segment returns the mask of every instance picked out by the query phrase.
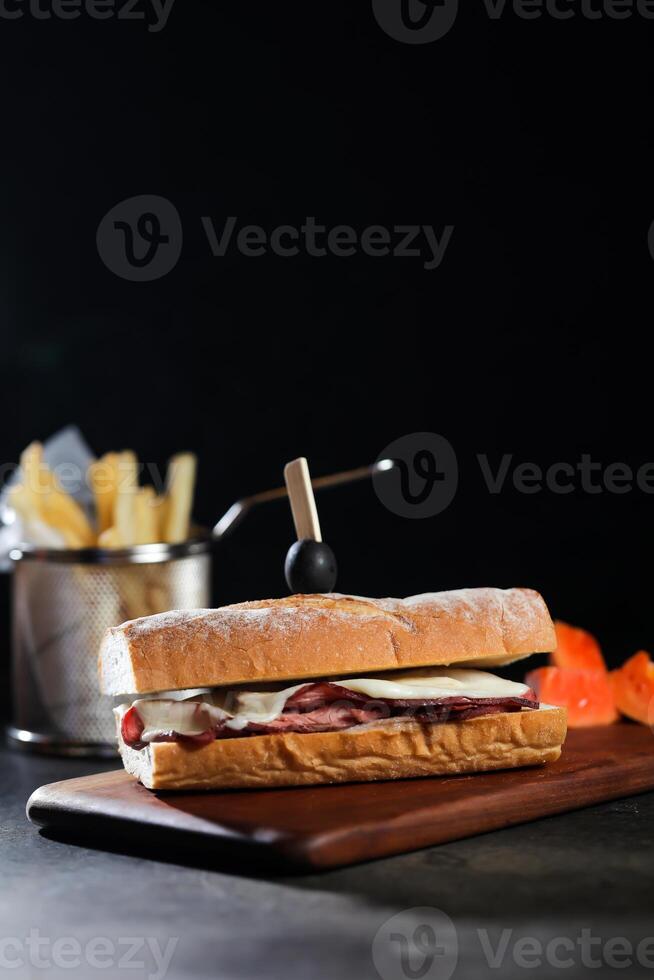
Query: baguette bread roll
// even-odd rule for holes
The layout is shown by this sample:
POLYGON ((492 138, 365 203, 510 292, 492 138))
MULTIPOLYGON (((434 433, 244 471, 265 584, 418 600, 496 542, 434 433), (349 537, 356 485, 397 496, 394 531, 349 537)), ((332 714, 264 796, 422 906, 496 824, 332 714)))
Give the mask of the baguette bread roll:
POLYGON ((319 677, 323 678, 426 666, 499 666, 533 653, 552 651, 556 644, 553 625, 544 601, 537 592, 526 589, 479 588, 421 595, 404 599, 372 599, 341 595, 302 595, 237 604, 213 610, 186 610, 169 612, 130 621, 109 631, 100 651, 100 685, 104 694, 117 695, 319 677))
POLYGON ((154 742, 138 751, 126 746, 119 734, 119 747, 125 768, 148 788, 156 790, 203 790, 277 787, 449 775, 544 764, 559 758, 566 731, 566 709, 541 705, 539 709, 480 716, 460 722, 424 724, 405 718, 395 718, 334 732, 308 734, 286 733, 243 738, 219 739, 198 748, 175 742, 154 742))

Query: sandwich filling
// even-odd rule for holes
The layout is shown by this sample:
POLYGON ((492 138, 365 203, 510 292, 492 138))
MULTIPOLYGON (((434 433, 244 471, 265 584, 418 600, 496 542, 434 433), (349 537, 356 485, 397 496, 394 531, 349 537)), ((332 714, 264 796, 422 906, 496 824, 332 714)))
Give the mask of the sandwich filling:
POLYGON ((428 668, 381 676, 305 682, 286 688, 268 686, 258 690, 214 690, 182 700, 167 698, 140 699, 116 709, 122 739, 130 748, 141 749, 152 742, 178 741, 200 746, 217 739, 290 732, 303 733, 338 731, 394 717, 406 717, 425 724, 459 721, 487 714, 539 708, 537 696, 527 685, 506 680, 483 671, 468 669, 428 668))

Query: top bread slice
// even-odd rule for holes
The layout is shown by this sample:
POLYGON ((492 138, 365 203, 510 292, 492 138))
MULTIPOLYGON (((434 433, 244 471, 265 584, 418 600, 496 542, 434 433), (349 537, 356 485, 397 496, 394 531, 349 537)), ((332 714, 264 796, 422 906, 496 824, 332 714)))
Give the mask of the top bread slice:
POLYGON ((108 631, 100 652, 101 688, 104 694, 119 695, 322 677, 332 677, 431 666, 496 667, 537 652, 550 652, 555 646, 554 628, 543 598, 534 590, 479 588, 419 595, 405 599, 372 599, 336 594, 291 596, 286 598, 247 602, 215 609, 173 611, 129 621, 108 631))

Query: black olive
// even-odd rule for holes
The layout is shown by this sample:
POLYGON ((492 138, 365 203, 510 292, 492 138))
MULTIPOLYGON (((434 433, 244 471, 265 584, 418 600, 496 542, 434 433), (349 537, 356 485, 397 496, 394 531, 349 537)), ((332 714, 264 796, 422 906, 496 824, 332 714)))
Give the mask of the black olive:
POLYGON ((337 565, 333 551, 326 543, 308 539, 295 541, 288 551, 285 562, 285 578, 292 593, 318 593, 331 592, 335 586, 337 575, 337 565))

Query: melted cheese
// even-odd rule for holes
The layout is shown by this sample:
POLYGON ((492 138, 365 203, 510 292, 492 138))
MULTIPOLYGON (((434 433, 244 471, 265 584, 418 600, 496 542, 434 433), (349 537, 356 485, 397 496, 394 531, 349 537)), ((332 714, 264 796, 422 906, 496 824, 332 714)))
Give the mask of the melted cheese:
MULTIPOLYGON (((311 681, 274 691, 214 691, 208 694, 181 701, 162 699, 148 699, 133 702, 145 726, 142 737, 143 742, 174 732, 185 735, 195 735, 228 718, 226 726, 236 730, 244 729, 250 722, 264 724, 273 721, 283 712, 287 699, 311 681)), ((453 697, 487 698, 524 697, 529 689, 527 685, 506 680, 484 671, 468 669, 428 668, 398 673, 390 673, 382 677, 349 678, 344 680, 330 679, 334 683, 363 695, 373 700, 382 699, 422 700, 453 697)), ((129 706, 120 706, 123 713, 129 706)))
POLYGON ((342 686, 372 698, 405 699, 428 699, 461 696, 473 698, 523 697, 528 690, 527 685, 510 681, 487 672, 473 669, 427 668, 381 678, 350 679, 338 682, 342 686))
POLYGON ((288 699, 297 691, 307 684, 301 684, 277 691, 259 692, 240 692, 228 695, 224 702, 226 710, 233 716, 227 724, 229 728, 240 729, 246 727, 249 722, 262 723, 267 723, 276 719, 281 714, 288 699))
POLYGON ((174 732, 185 735, 198 735, 221 722, 228 716, 219 706, 214 705, 212 695, 206 695, 185 700, 159 699, 148 699, 138 700, 133 703, 144 725, 144 729, 141 738, 144 743, 174 732))

